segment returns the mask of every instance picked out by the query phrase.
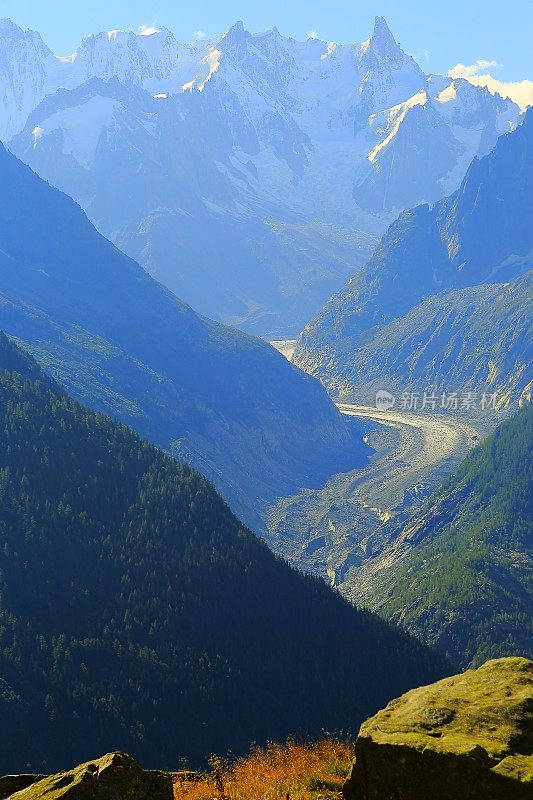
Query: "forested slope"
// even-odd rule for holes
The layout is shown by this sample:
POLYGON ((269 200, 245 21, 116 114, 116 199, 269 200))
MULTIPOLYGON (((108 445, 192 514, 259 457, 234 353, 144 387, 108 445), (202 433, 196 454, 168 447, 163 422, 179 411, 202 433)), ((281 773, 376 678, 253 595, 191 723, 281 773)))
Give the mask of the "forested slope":
POLYGON ((111 749, 127 749, 149 765, 175 768, 183 757, 195 765, 213 752, 244 752, 251 743, 295 735, 316 736, 323 730, 354 729, 363 718, 406 689, 433 680, 446 671, 446 664, 427 648, 367 612, 357 611, 320 581, 295 572, 241 525, 205 478, 186 466, 179 464, 118 423, 87 410, 39 373, 36 364, 2 335, 0 339, 0 727, 0 773, 28 769, 51 771, 111 749))
POLYGON ((370 606, 440 648, 459 666, 478 665, 488 658, 514 655, 533 656, 533 408, 527 403, 517 415, 501 425, 494 434, 473 450, 460 467, 429 500, 425 509, 406 525, 391 549, 385 551, 375 562, 366 565, 362 582, 366 589, 356 592, 370 606))

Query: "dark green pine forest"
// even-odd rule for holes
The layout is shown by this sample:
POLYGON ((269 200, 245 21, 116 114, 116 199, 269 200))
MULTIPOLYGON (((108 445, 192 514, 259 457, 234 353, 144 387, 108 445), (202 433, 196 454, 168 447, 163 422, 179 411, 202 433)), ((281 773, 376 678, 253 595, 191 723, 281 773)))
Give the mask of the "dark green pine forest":
POLYGON ((53 771, 113 749, 124 749, 153 767, 178 768, 183 759, 195 767, 213 752, 245 752, 252 741, 319 735, 323 731, 355 731, 360 721, 409 688, 435 680, 449 671, 447 663, 425 646, 366 611, 356 610, 319 580, 294 571, 240 524, 206 479, 157 450, 126 427, 81 406, 41 373, 34 361, 1 334, 0 357, 0 773, 30 769, 53 771))

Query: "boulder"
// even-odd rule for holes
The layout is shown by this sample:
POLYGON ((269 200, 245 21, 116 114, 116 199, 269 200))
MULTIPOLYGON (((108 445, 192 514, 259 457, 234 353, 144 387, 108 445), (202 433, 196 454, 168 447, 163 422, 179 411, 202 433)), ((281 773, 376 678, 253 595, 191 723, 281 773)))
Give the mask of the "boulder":
POLYGON ((115 752, 106 755, 99 759, 82 764, 70 771, 47 777, 34 783, 16 794, 16 800, 40 800, 44 797, 48 800, 104 800, 172 800, 173 796, 172 778, 170 774, 159 772, 142 770, 134 759, 122 752, 115 752))
POLYGON ((0 777, 0 800, 5 800, 15 793, 20 791, 41 780, 45 777, 44 775, 32 774, 20 774, 18 775, 7 775, 0 777))
POLYGON ((513 657, 488 661, 481 667, 411 691, 394 701, 362 725, 355 745, 355 761, 343 791, 346 800, 492 800, 533 800, 533 662, 524 658, 513 657))

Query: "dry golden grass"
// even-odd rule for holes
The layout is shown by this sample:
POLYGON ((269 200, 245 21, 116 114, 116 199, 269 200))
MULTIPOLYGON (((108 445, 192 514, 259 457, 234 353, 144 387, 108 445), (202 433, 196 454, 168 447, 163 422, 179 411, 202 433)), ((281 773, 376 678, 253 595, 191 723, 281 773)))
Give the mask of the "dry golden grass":
POLYGON ((341 789, 351 764, 353 749, 349 744, 328 738, 312 745, 303 745, 291 742, 284 745, 272 744, 264 749, 256 749, 247 757, 227 766, 217 759, 212 759, 212 771, 210 775, 176 774, 174 788, 174 800, 336 800, 341 797, 341 789))

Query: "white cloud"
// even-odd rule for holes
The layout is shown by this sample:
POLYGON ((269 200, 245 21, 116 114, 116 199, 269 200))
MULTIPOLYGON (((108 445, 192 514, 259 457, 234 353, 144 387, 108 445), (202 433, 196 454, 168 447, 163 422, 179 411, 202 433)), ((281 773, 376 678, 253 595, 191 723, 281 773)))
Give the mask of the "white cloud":
POLYGON ((490 92, 512 100, 523 110, 529 106, 533 105, 533 81, 527 80, 516 82, 506 82, 496 79, 489 73, 482 70, 495 69, 503 66, 497 62, 480 59, 470 65, 458 64, 449 71, 448 75, 453 78, 464 78, 474 85, 486 87, 490 92))
POLYGON ((206 38, 206 34, 204 30, 200 29, 196 31, 194 35, 197 40, 201 40, 206 38))
POLYGON ((159 32, 159 28, 156 27, 155 23, 150 24, 143 24, 139 26, 139 34, 144 36, 148 36, 153 34, 159 32))
POLYGON ((319 38, 318 33, 315 29, 311 29, 308 33, 308 38, 311 39, 317 39, 319 38))
POLYGON ((467 65, 459 63, 448 72, 448 75, 453 78, 461 77, 467 79, 479 75, 480 71, 484 69, 492 69, 501 67, 502 65, 498 62, 494 60, 491 61, 480 59, 473 64, 467 65))

